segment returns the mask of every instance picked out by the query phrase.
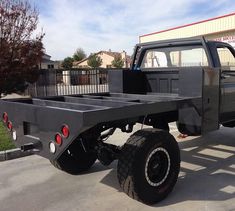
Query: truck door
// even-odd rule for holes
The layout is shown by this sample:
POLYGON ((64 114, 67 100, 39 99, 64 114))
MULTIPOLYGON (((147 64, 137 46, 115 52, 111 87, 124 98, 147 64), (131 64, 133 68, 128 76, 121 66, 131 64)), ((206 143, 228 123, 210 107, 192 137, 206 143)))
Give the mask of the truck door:
POLYGON ((221 70, 221 76, 220 83, 221 89, 220 110, 220 121, 223 122, 229 122, 227 121, 235 120, 235 54, 234 50, 231 46, 222 44, 217 46, 217 50, 218 56, 220 62, 221 70))

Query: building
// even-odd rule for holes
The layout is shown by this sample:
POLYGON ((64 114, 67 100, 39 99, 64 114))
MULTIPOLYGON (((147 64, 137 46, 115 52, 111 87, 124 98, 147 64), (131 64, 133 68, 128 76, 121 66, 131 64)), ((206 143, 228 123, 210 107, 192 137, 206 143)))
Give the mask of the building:
POLYGON ((52 61, 51 58, 51 56, 47 54, 44 54, 42 60, 42 62, 40 64, 40 69, 59 69, 60 65, 60 62, 56 61, 52 61))
POLYGON ((152 41, 165 40, 170 39, 190 37, 199 36, 205 36, 206 39, 210 40, 214 40, 226 42, 230 44, 235 48, 235 13, 231 13, 226 15, 213 18, 185 25, 179 26, 172 28, 148 34, 142 35, 139 38, 140 43, 148 42, 152 41))
MULTIPOLYGON (((111 50, 107 51, 101 51, 95 54, 98 55, 102 60, 102 65, 99 67, 104 68, 111 68, 112 66, 112 62, 116 56, 121 56, 124 62, 124 64, 123 68, 127 68, 130 67, 131 60, 130 55, 129 57, 125 51, 124 51, 120 53, 118 52, 113 52, 111 50)), ((81 61, 73 63, 73 68, 89 68, 88 63, 87 65, 88 59, 89 58, 86 58, 81 61)))

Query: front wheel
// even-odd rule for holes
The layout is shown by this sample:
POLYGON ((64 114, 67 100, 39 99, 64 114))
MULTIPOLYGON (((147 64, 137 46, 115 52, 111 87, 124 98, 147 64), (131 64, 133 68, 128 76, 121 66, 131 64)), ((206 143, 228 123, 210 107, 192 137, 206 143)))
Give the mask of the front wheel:
POLYGON ((201 135, 201 132, 199 127, 195 126, 191 126, 181 123, 180 124, 177 120, 176 124, 177 128, 180 133, 185 134, 189 136, 197 136, 201 135))
POLYGON ((157 129, 145 129, 136 132, 131 136, 123 147, 118 163, 117 174, 118 172, 118 179, 121 187, 126 194, 132 198, 147 204, 152 204, 162 200, 172 191, 177 180, 180 168, 180 153, 178 144, 172 135, 165 131, 157 129))

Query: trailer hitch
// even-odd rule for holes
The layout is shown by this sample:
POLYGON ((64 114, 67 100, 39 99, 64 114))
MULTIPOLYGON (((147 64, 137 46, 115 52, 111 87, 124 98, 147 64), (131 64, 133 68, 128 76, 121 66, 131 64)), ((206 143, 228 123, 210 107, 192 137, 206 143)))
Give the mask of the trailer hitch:
POLYGON ((28 143, 21 146, 21 151, 23 152, 31 150, 38 150, 38 152, 41 147, 41 142, 37 142, 35 143, 28 143))

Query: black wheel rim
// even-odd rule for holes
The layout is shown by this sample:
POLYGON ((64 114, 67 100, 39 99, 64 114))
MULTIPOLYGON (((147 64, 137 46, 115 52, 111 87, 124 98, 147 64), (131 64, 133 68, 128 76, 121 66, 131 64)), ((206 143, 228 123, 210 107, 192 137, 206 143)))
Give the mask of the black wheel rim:
POLYGON ((150 153, 147 159, 145 167, 145 176, 147 181, 151 186, 155 186, 155 187, 160 185, 166 180, 169 173, 170 167, 170 158, 169 154, 166 149, 162 148, 156 148, 150 153))

